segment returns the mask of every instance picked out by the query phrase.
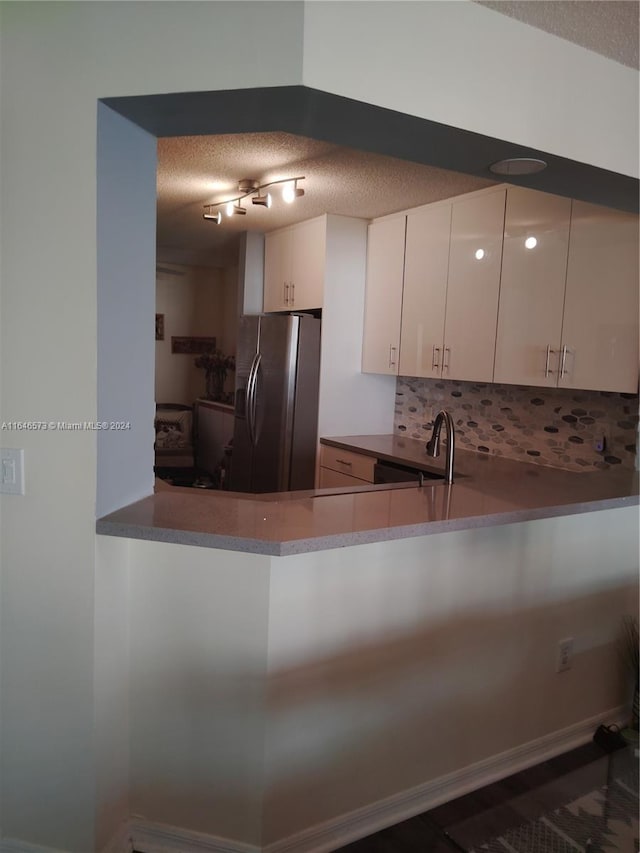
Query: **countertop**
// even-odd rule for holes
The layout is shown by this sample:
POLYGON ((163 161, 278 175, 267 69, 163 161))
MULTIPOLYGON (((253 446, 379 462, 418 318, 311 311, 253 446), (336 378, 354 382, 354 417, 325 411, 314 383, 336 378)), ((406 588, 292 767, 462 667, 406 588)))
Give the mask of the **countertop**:
MULTIPOLYGON (((413 484, 404 484, 256 495, 170 487, 97 520, 96 529, 99 534, 280 556, 450 531, 498 525, 639 504, 638 473, 622 470, 577 473, 456 449, 454 482, 451 486, 428 480, 419 488, 413 484)), ((329 437, 321 439, 322 443, 384 459, 433 470, 443 464, 443 456, 435 460, 425 457, 424 442, 395 435, 329 437)))

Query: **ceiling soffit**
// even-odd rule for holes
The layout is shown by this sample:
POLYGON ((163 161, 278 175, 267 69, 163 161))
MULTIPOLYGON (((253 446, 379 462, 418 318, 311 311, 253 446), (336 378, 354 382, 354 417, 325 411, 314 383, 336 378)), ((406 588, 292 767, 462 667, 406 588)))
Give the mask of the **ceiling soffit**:
POLYGON ((511 177, 510 182, 635 212, 638 208, 638 180, 633 178, 550 154, 546 152, 301 86, 126 97, 104 99, 105 104, 157 137, 207 135, 280 131, 355 149, 490 179, 487 165, 498 160, 526 156, 546 160, 549 168, 534 176, 511 177))

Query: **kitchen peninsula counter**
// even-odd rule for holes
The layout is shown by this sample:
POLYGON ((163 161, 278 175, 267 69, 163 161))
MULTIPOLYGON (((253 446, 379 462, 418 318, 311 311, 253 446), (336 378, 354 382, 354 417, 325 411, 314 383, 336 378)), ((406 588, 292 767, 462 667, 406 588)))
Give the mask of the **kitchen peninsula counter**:
MULTIPOLYGON (((283 556, 444 532, 499 525, 639 505, 638 472, 619 470, 577 473, 460 450, 456 451, 454 485, 428 480, 420 489, 413 484, 352 487, 262 495, 254 495, 169 487, 97 520, 98 534, 260 554, 283 556)), ((433 470, 441 466, 443 457, 433 460, 425 456, 423 442, 394 435, 330 437, 321 442, 378 458, 433 470)))

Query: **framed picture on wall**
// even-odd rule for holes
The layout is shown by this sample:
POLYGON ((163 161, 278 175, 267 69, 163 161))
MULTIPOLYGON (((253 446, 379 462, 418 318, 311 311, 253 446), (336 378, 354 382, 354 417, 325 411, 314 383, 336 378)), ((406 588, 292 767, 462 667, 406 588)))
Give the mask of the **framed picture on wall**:
POLYGON ((216 345, 216 337, 171 336, 171 352, 174 354, 201 354, 215 351, 216 345))
POLYGON ((160 341, 164 340, 164 314, 155 313, 155 340, 160 341))

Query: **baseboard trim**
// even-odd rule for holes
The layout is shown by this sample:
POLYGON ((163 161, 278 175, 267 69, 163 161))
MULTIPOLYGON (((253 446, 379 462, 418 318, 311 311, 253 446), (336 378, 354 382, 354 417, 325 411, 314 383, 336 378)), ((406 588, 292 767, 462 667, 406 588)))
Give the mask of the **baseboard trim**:
POLYGON ((261 853, 260 847, 229 839, 195 832, 164 824, 144 820, 137 818, 132 818, 129 827, 129 836, 132 840, 134 849, 148 853, 261 853))
POLYGON ((125 820, 106 845, 101 849, 100 853, 132 853, 134 848, 131 835, 130 820, 125 820))
MULTIPOLYGON (((623 723, 628 716, 628 707, 620 706, 438 778, 304 830, 262 847, 191 831, 134 817, 112 839, 102 853, 129 853, 133 849, 149 853, 326 853, 445 803, 588 742, 600 723, 623 723)), ((65 851, 35 845, 15 839, 1 839, 0 853, 65 853, 65 851)))
POLYGON ((628 708, 621 706, 514 748, 421 785, 356 810, 267 845, 262 853, 327 853, 431 809, 588 742, 600 723, 622 723, 628 714, 628 708))
MULTIPOLYGON (((0 853, 68 853, 67 850, 56 849, 33 844, 17 839, 8 838, 4 839, 0 839, 0 853)), ((131 842, 131 838, 129 822, 124 822, 105 847, 102 848, 101 853, 132 853, 133 848, 131 842)))
POLYGON ((29 843, 16 838, 4 838, 0 840, 0 853, 67 853, 67 851, 55 848, 46 847, 29 843))

